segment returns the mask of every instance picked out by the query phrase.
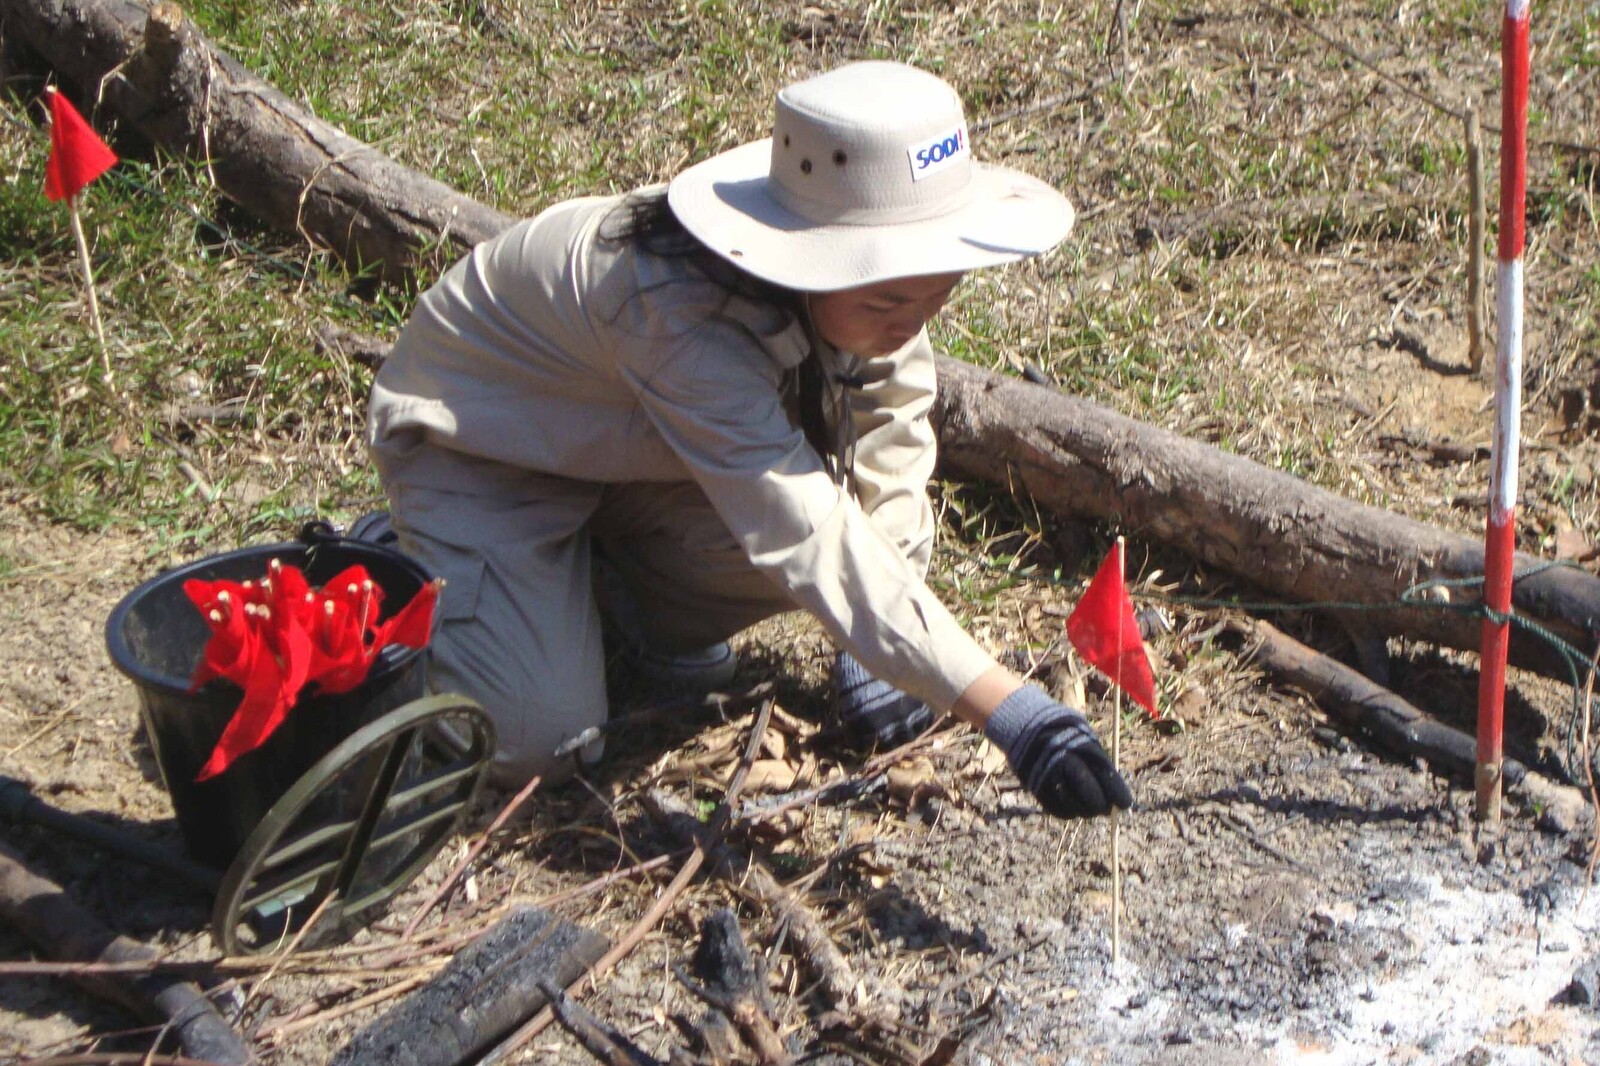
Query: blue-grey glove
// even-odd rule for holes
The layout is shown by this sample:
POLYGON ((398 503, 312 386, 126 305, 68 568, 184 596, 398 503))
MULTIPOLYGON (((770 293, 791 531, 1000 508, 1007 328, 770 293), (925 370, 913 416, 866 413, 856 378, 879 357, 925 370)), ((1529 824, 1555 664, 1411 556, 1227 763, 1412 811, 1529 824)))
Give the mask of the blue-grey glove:
POLYGON ((1055 701, 1038 686, 1024 685, 1001 702, 985 725, 984 732, 1003 751, 1021 783, 1035 796, 1048 813, 1062 819, 1106 815, 1113 806, 1125 809, 1132 805, 1132 792, 1111 761, 1084 715, 1055 701))
POLYGON ((849 653, 840 651, 837 655, 832 672, 832 684, 836 716, 842 729, 855 743, 890 748, 911 741, 932 726, 935 715, 924 702, 874 677, 849 653))

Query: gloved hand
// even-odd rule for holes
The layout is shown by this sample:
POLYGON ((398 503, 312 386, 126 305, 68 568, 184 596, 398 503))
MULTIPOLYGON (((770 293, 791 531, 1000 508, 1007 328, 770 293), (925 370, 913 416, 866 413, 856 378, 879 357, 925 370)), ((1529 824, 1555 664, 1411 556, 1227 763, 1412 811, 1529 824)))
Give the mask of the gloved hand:
POLYGON ((1111 761, 1084 715, 1055 701, 1038 686, 1024 685, 1001 702, 984 726, 985 735, 1002 749, 1019 780, 1050 814, 1062 819, 1106 815, 1113 806, 1125 809, 1132 805, 1132 792, 1111 761))
POLYGON ((835 712, 841 727, 855 743, 890 749, 909 741, 931 728, 935 715, 924 702, 871 676, 851 654, 840 651, 836 657, 832 673, 832 682, 835 712))

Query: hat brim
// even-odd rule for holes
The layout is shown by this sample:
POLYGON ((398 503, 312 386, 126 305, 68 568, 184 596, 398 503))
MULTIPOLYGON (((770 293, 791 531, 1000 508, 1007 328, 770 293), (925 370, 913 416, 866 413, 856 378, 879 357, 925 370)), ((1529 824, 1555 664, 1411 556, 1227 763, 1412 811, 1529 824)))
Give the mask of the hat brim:
POLYGON ((1067 237, 1076 215, 1067 198, 1044 182, 1009 168, 976 164, 968 204, 953 212, 924 220, 886 224, 815 223, 785 208, 771 196, 768 186, 771 140, 765 139, 729 150, 684 170, 668 184, 671 209, 690 233, 713 251, 749 273, 780 286, 802 292, 836 291, 899 278, 961 272, 1006 264, 1045 252, 1067 237))

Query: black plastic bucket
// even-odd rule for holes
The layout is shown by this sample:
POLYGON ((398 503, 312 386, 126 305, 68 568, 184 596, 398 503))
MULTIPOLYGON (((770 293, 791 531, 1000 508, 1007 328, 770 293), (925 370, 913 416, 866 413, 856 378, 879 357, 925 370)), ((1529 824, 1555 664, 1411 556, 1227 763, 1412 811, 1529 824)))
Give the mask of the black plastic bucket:
POLYGON ((364 683, 351 691, 331 696, 303 695, 276 731, 258 748, 237 758, 227 770, 203 782, 194 781, 242 698, 241 690, 227 681, 214 681, 193 692, 189 684, 211 632, 182 588, 187 579, 260 580, 272 559, 301 568, 314 588, 353 564, 363 565, 382 592, 385 618, 407 603, 431 577, 419 564, 399 552, 368 543, 335 538, 310 527, 303 541, 256 547, 205 558, 149 580, 124 597, 107 621, 106 640, 111 660, 136 686, 142 720, 188 849, 194 858, 221 869, 228 867, 251 832, 271 808, 315 762, 354 731, 425 693, 424 659, 420 650, 392 644, 379 655, 364 683))

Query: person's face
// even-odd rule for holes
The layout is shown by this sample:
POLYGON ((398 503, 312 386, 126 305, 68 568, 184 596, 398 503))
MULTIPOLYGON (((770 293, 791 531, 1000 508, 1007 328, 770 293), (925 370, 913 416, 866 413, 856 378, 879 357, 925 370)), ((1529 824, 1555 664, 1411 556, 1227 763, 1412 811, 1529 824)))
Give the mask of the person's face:
POLYGON ((821 337, 836 348, 864 358, 874 358, 892 353, 907 344, 945 304, 962 276, 959 272, 890 280, 852 289, 810 295, 809 304, 813 327, 821 337))

